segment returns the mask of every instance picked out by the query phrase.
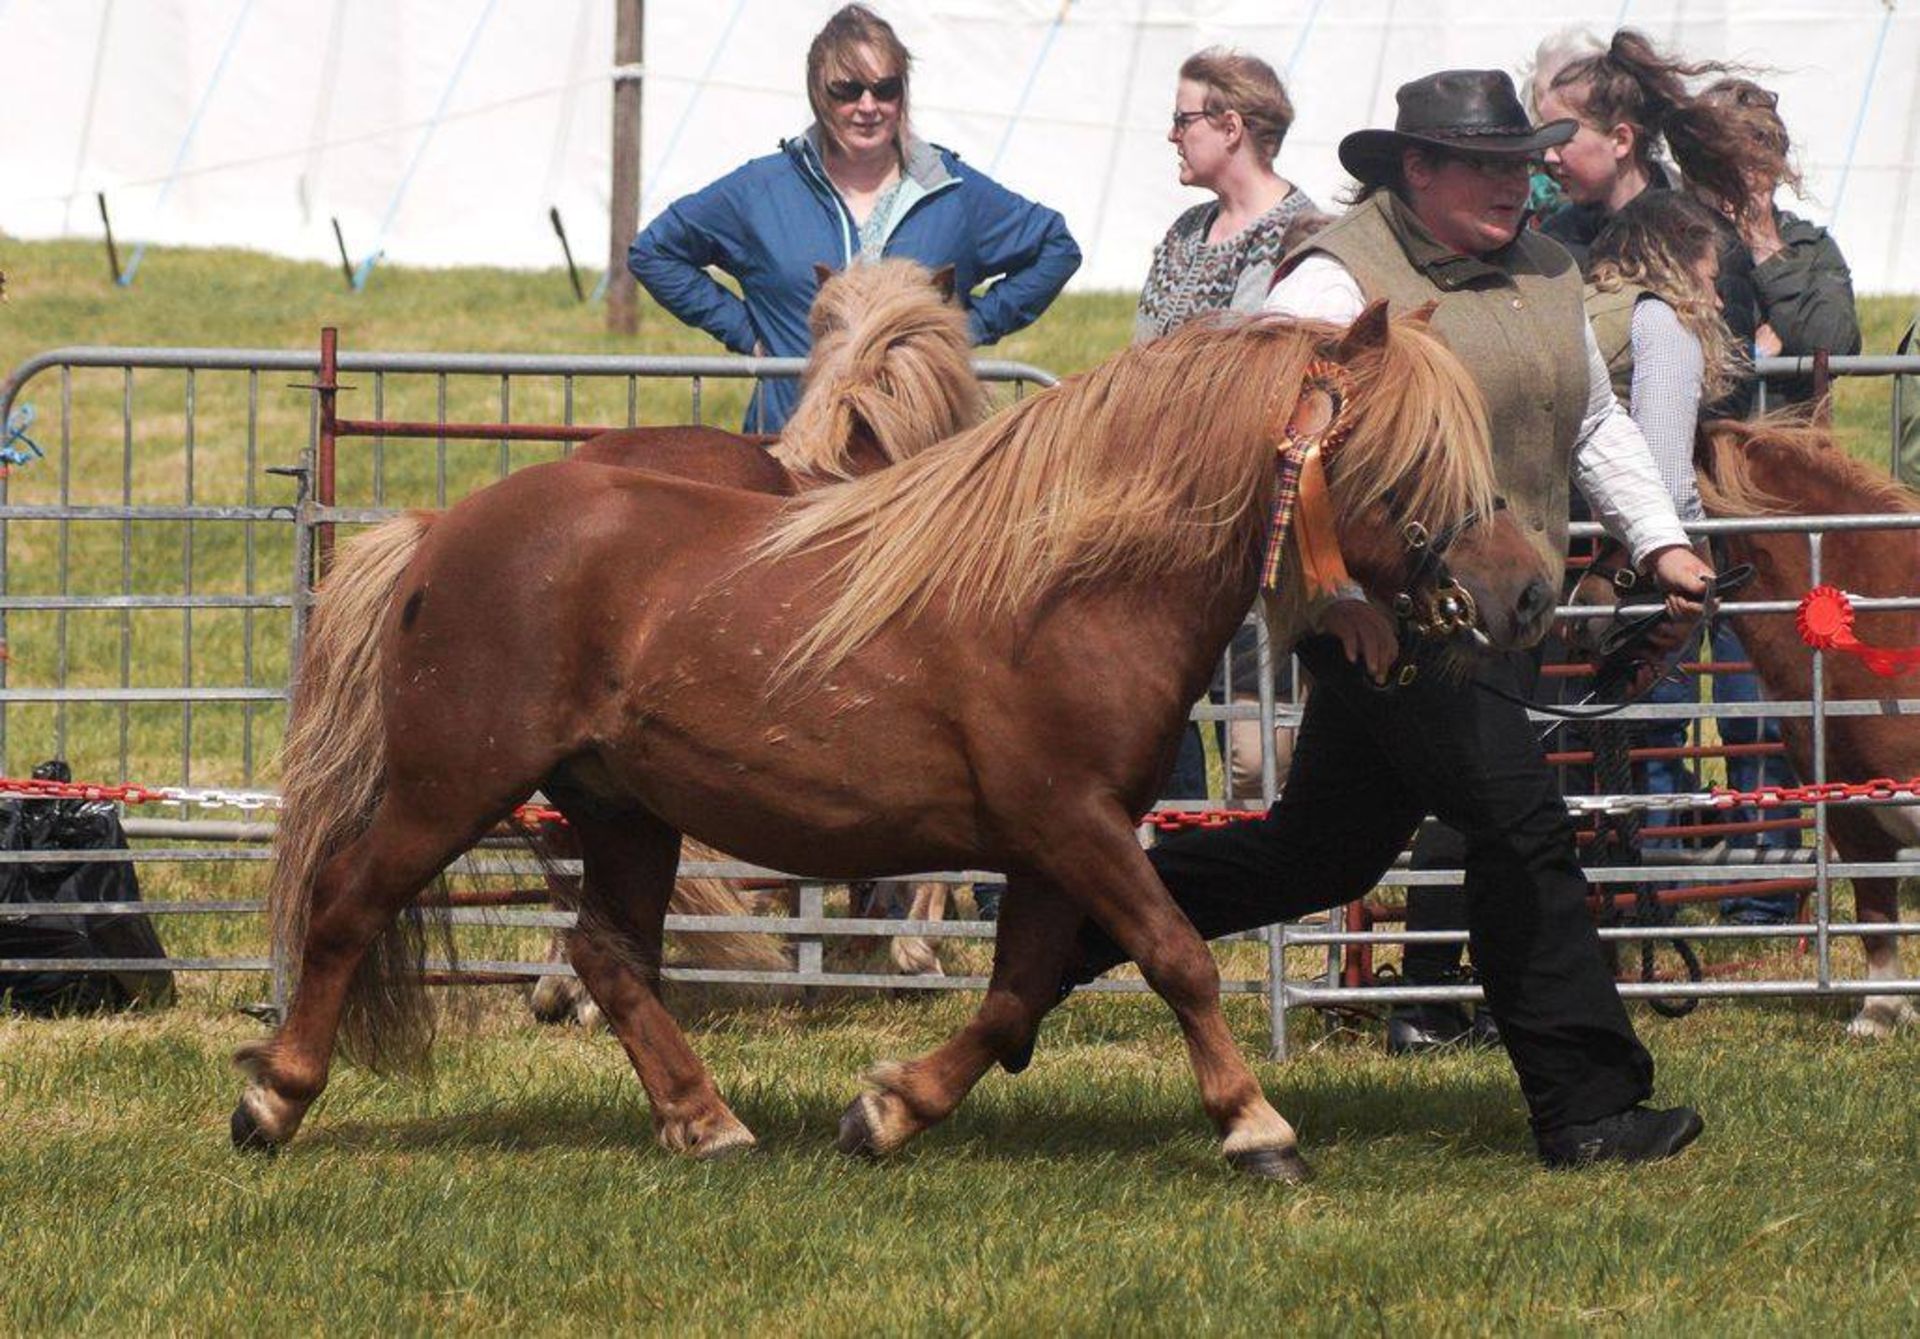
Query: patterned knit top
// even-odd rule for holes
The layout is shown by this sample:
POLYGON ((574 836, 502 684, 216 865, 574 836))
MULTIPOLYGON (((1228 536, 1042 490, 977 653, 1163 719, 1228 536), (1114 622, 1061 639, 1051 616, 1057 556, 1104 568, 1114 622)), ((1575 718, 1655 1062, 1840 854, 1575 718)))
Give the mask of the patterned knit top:
POLYGON ((1211 246, 1205 239, 1219 213, 1218 200, 1197 205, 1180 214, 1155 250, 1136 316, 1134 341, 1160 337, 1198 315, 1219 310, 1259 311, 1277 264, 1282 258, 1282 240, 1295 217, 1318 209, 1307 193, 1297 188, 1235 235, 1211 246))

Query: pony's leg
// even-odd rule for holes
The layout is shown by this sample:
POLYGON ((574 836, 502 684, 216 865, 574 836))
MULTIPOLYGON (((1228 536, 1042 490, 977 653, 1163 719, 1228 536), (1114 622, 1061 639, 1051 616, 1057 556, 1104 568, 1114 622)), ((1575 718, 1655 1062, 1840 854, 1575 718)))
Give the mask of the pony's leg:
MULTIPOLYGON (((576 1002, 574 990, 575 980, 563 975, 555 974, 539 977, 529 995, 529 1007, 537 1022, 551 1024, 569 1022, 574 1019, 576 1002)), ((563 934, 556 932, 549 940, 545 961, 556 964, 565 960, 565 939, 563 934)))
POLYGON ((1218 969, 1201 936, 1179 908, 1138 845, 1126 815, 1117 809, 1092 815, 1090 822, 1059 832, 1048 849, 1046 874, 1137 963, 1149 984, 1173 1010, 1184 1035, 1205 1110, 1222 1136, 1224 1154, 1237 1171, 1296 1183, 1309 1175, 1292 1127, 1272 1108, 1233 1040, 1221 1010, 1218 969))
MULTIPOLYGON (((1909 997, 1897 995, 1868 995, 1847 1028, 1851 1037, 1875 1040, 1890 1036, 1900 1029, 1920 1023, 1920 1012, 1909 997)), ((1898 880, 1888 878, 1870 879, 1853 880, 1857 914, 1863 923, 1898 923, 1898 880)), ((1863 942, 1868 980, 1893 980, 1901 977, 1898 935, 1864 935, 1863 942)))
POLYGON ((866 1076, 873 1089, 860 1095, 842 1117, 837 1145, 844 1152, 877 1156, 890 1153, 951 1113, 995 1062, 1030 1050, 1039 1022, 1055 1001, 1068 957, 1060 945, 1070 945, 1083 917, 1079 908, 1042 881, 1015 879, 1003 899, 992 972, 985 997, 973 1017, 953 1037, 925 1056, 911 1062, 879 1064, 866 1076))
MULTIPOLYGON (((890 942, 890 955, 896 969, 903 975, 943 975, 943 970, 939 958, 926 938, 894 936, 890 942)), ((913 886, 913 895, 908 914, 909 919, 916 922, 944 919, 947 885, 935 882, 923 882, 913 886)))
MULTIPOLYGON (((1883 828, 1874 811, 1836 806, 1829 811, 1829 835, 1843 859, 1858 861, 1891 861, 1897 858, 1900 842, 1883 828)), ((1866 996, 1847 1030, 1851 1037, 1879 1040, 1920 1021, 1920 1011, 1903 995, 1866 996)), ((1854 879, 1857 918, 1864 923, 1898 923, 1898 883, 1895 879, 1854 879)), ((1898 935, 1865 935, 1862 942, 1869 980, 1892 980, 1900 976, 1898 935)))
POLYGON ((269 1150, 289 1140, 327 1082, 343 1009, 356 970, 375 940, 446 865, 480 838, 491 821, 475 823, 408 807, 390 792, 381 802, 367 830, 322 867, 315 884, 298 976, 285 1019, 271 1040, 241 1046, 235 1060, 249 1081, 230 1122, 235 1146, 269 1150))
POLYGON ((568 936, 569 955, 575 970, 618 1037, 648 1095, 656 1137, 667 1149, 707 1160, 750 1148, 756 1140, 720 1097, 704 1067, 660 999, 658 989, 664 923, 679 860, 680 834, 646 811, 637 810, 610 818, 568 815, 579 833, 585 870, 581 922, 568 936))

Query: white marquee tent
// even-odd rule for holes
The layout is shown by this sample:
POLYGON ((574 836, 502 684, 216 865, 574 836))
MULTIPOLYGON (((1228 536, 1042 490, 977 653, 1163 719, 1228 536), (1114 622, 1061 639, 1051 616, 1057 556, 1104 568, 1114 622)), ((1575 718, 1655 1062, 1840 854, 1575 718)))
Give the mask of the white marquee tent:
MULTIPOLYGON (((0 0, 0 49, 9 55, 0 230, 20 238, 100 235, 96 192, 106 195, 124 258, 140 243, 244 246, 297 257, 333 258, 336 216, 355 260, 546 267, 560 261, 547 210, 559 207, 583 264, 598 267, 606 252, 613 10, 612 0, 0 0)), ((1165 224, 1196 196, 1178 187, 1164 130, 1178 61, 1200 46, 1225 41, 1265 56, 1286 74, 1299 113, 1281 169, 1328 204, 1344 184, 1333 149, 1349 129, 1391 123, 1396 84, 1444 66, 1522 67, 1543 35, 1572 24, 1605 34, 1623 19, 1667 47, 1764 66, 1797 142, 1811 197, 1794 208, 1834 229, 1863 292, 1920 292, 1920 7, 1911 0, 1541 0, 876 0, 915 53, 916 127, 1016 189, 1062 209, 1087 256, 1076 287, 1135 288, 1165 224)), ((824 0, 647 0, 641 219, 803 126, 807 115, 800 79, 805 43, 832 5, 824 0)))

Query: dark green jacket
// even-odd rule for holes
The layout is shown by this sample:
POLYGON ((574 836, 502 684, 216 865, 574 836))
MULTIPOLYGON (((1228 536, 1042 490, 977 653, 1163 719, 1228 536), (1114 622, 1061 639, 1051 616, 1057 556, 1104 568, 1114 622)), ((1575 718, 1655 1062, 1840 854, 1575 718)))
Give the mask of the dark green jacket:
MULTIPOLYGON (((1784 248, 1753 270, 1761 320, 1770 325, 1781 342, 1783 356, 1807 355, 1821 349, 1835 355, 1858 354, 1862 344, 1849 268, 1837 244, 1825 230, 1789 212, 1776 210, 1776 221, 1784 248)), ((1809 401, 1814 391, 1811 377, 1769 381, 1767 392, 1769 406, 1809 401)))

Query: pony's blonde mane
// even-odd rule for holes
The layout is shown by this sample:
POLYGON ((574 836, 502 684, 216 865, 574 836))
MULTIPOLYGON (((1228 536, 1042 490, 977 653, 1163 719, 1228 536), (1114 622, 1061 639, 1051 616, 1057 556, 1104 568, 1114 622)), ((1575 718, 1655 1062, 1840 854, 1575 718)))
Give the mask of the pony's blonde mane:
POLYGON ((1786 457, 1838 491, 1860 500, 1854 511, 1910 513, 1920 510, 1920 496, 1848 454, 1836 444, 1830 431, 1789 413, 1742 422, 1720 421, 1704 427, 1704 467, 1698 471, 1701 499, 1708 514, 1719 517, 1808 515, 1807 502, 1770 491, 1757 477, 1762 456, 1786 457))
MULTIPOLYGON (((900 466, 798 498, 754 556, 771 559, 834 546, 841 549, 825 581, 836 593, 787 658, 783 672, 821 671, 843 659, 895 618, 917 616, 938 594, 958 609, 989 617, 1021 614, 1058 589, 1100 582, 1141 584, 1176 572, 1224 583, 1244 579, 1252 536, 1264 528, 1274 495, 1274 442, 1298 396, 1305 369, 1340 333, 1330 326, 1232 317, 1190 324, 1162 339, 1134 347, 900 466)), ((1350 357, 1357 423, 1332 468, 1334 498, 1342 524, 1392 497, 1399 514, 1437 528, 1473 510, 1491 516, 1494 485, 1485 412, 1463 368, 1418 321, 1402 319, 1384 343, 1350 357)))
POLYGON ((971 369, 971 341, 966 312, 943 297, 927 270, 908 259, 854 264, 822 284, 808 318, 813 342, 802 398, 773 454, 792 472, 834 479, 850 479, 857 467, 850 450, 859 423, 864 420, 884 455, 895 464, 979 422, 987 410, 986 394, 971 369))

